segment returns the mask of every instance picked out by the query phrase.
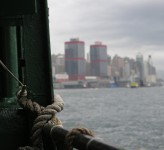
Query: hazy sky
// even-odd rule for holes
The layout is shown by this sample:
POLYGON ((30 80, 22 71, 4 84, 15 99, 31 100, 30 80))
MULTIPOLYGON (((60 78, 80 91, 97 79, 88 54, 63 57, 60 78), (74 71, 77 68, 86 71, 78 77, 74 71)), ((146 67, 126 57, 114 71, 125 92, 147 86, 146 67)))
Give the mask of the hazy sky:
POLYGON ((150 53, 153 59, 153 63, 159 71, 160 75, 163 75, 161 69, 164 73, 164 24, 164 0, 48 0, 49 5, 49 9, 50 17, 49 15, 50 26, 51 50, 53 54, 64 53, 64 42, 77 37, 81 40, 85 42, 85 51, 88 52, 89 50, 89 46, 96 41, 101 41, 107 45, 109 55, 114 56, 116 53, 120 56, 127 56, 135 58, 137 52, 141 52, 144 56, 145 61, 150 53))

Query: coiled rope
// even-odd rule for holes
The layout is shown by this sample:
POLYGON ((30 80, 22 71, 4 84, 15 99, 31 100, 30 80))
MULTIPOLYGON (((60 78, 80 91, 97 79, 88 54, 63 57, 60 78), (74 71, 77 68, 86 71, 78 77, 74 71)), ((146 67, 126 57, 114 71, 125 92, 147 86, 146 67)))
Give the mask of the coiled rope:
POLYGON ((46 107, 40 106, 37 102, 33 102, 33 101, 27 98, 27 93, 26 88, 27 87, 23 86, 22 87, 18 92, 17 94, 18 100, 19 105, 25 109, 29 110, 33 113, 37 115, 37 117, 34 121, 34 123, 32 129, 32 135, 31 139, 32 143, 32 147, 27 146, 23 147, 21 147, 17 150, 39 150, 43 149, 42 131, 43 126, 50 121, 52 123, 59 126, 62 126, 62 124, 60 120, 55 116, 56 113, 62 111, 63 109, 64 103, 62 99, 59 95, 54 95, 54 98, 51 105, 49 105, 46 107))
POLYGON ((87 135, 93 137, 94 137, 94 133, 90 130, 86 128, 73 128, 73 129, 69 131, 65 138, 66 144, 66 146, 67 150, 73 150, 73 146, 71 145, 73 145, 73 141, 75 137, 79 134, 82 134, 87 135))
MULTIPOLYGON (((47 107, 40 106, 37 102, 33 102, 32 100, 27 98, 27 94, 26 87, 7 67, 0 59, 0 64, 14 79, 20 83, 21 87, 20 89, 17 93, 18 102, 21 107, 32 112, 33 113, 37 115, 37 117, 34 121, 34 123, 32 129, 32 134, 31 138, 32 144, 32 148, 31 146, 19 147, 18 150, 41 150, 43 149, 42 130, 43 126, 48 122, 55 125, 56 126, 61 126, 62 128, 62 122, 55 116, 57 112, 59 112, 63 110, 64 104, 63 99, 59 96, 61 95, 54 95, 54 99, 52 100, 52 104, 47 106, 47 107)), ((73 148, 72 144, 75 137, 76 136, 79 134, 83 134, 88 135, 93 137, 94 136, 93 132, 86 128, 74 128, 70 131, 69 131, 65 138, 68 150, 72 150, 73 148)))

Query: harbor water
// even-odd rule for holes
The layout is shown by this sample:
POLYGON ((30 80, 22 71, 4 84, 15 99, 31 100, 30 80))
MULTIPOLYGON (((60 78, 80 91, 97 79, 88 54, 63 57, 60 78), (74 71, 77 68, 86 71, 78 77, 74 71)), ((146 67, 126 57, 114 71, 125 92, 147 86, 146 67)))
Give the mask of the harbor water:
POLYGON ((64 110, 57 115, 61 120, 65 128, 69 130, 74 127, 86 127, 90 129, 95 133, 96 137, 104 142, 114 146, 128 150, 164 150, 164 88, 160 87, 152 87, 148 88, 137 88, 133 89, 129 88, 113 88, 91 89, 61 89, 55 90, 55 94, 60 94, 63 99, 65 103, 64 110))

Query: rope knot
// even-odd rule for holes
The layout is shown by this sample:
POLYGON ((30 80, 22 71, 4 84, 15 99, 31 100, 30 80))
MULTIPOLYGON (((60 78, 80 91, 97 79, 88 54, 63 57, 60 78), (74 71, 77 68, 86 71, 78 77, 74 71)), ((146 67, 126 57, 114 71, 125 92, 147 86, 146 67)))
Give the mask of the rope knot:
POLYGON ((73 150, 73 141, 76 136, 80 134, 87 135, 93 137, 94 137, 94 133, 90 130, 86 128, 73 128, 73 129, 69 131, 65 138, 66 140, 66 145, 68 150, 73 150))
POLYGON ((47 123, 50 122, 56 125, 57 126, 62 126, 62 124, 60 120, 55 116, 57 112, 59 112, 63 110, 64 104, 63 99, 59 96, 61 95, 55 95, 51 105, 49 105, 46 107, 41 106, 36 102, 34 102, 27 98, 27 94, 26 87, 24 86, 22 86, 20 90, 19 90, 17 94, 18 100, 19 105, 28 110, 29 110, 34 113, 37 114, 37 118, 34 121, 32 129, 32 138, 31 136, 32 146, 34 147, 26 147, 26 149, 32 148, 36 148, 41 149, 43 148, 42 131, 43 126, 47 123))
POLYGON ((51 118, 52 119, 47 122, 56 126, 55 127, 57 126, 62 127, 63 127, 62 124, 62 123, 55 115, 51 118))

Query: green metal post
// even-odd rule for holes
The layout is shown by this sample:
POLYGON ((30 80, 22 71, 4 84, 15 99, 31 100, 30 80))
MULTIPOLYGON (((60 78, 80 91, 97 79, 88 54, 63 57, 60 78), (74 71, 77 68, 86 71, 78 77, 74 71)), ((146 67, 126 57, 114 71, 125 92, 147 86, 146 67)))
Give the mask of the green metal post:
MULTIPOLYGON (((14 27, 7 27, 1 28, 4 30, 0 33, 2 33, 3 41, 1 44, 2 44, 2 53, 3 59, 2 57, 3 62, 13 74, 17 77, 18 77, 18 68, 17 51, 17 46, 16 31, 16 27, 12 26, 14 27)), ((5 71, 7 70, 3 70, 3 81, 2 79, 3 85, 3 98, 11 98, 15 96, 15 91, 17 90, 18 86, 18 82, 14 80, 8 72, 5 71)))

